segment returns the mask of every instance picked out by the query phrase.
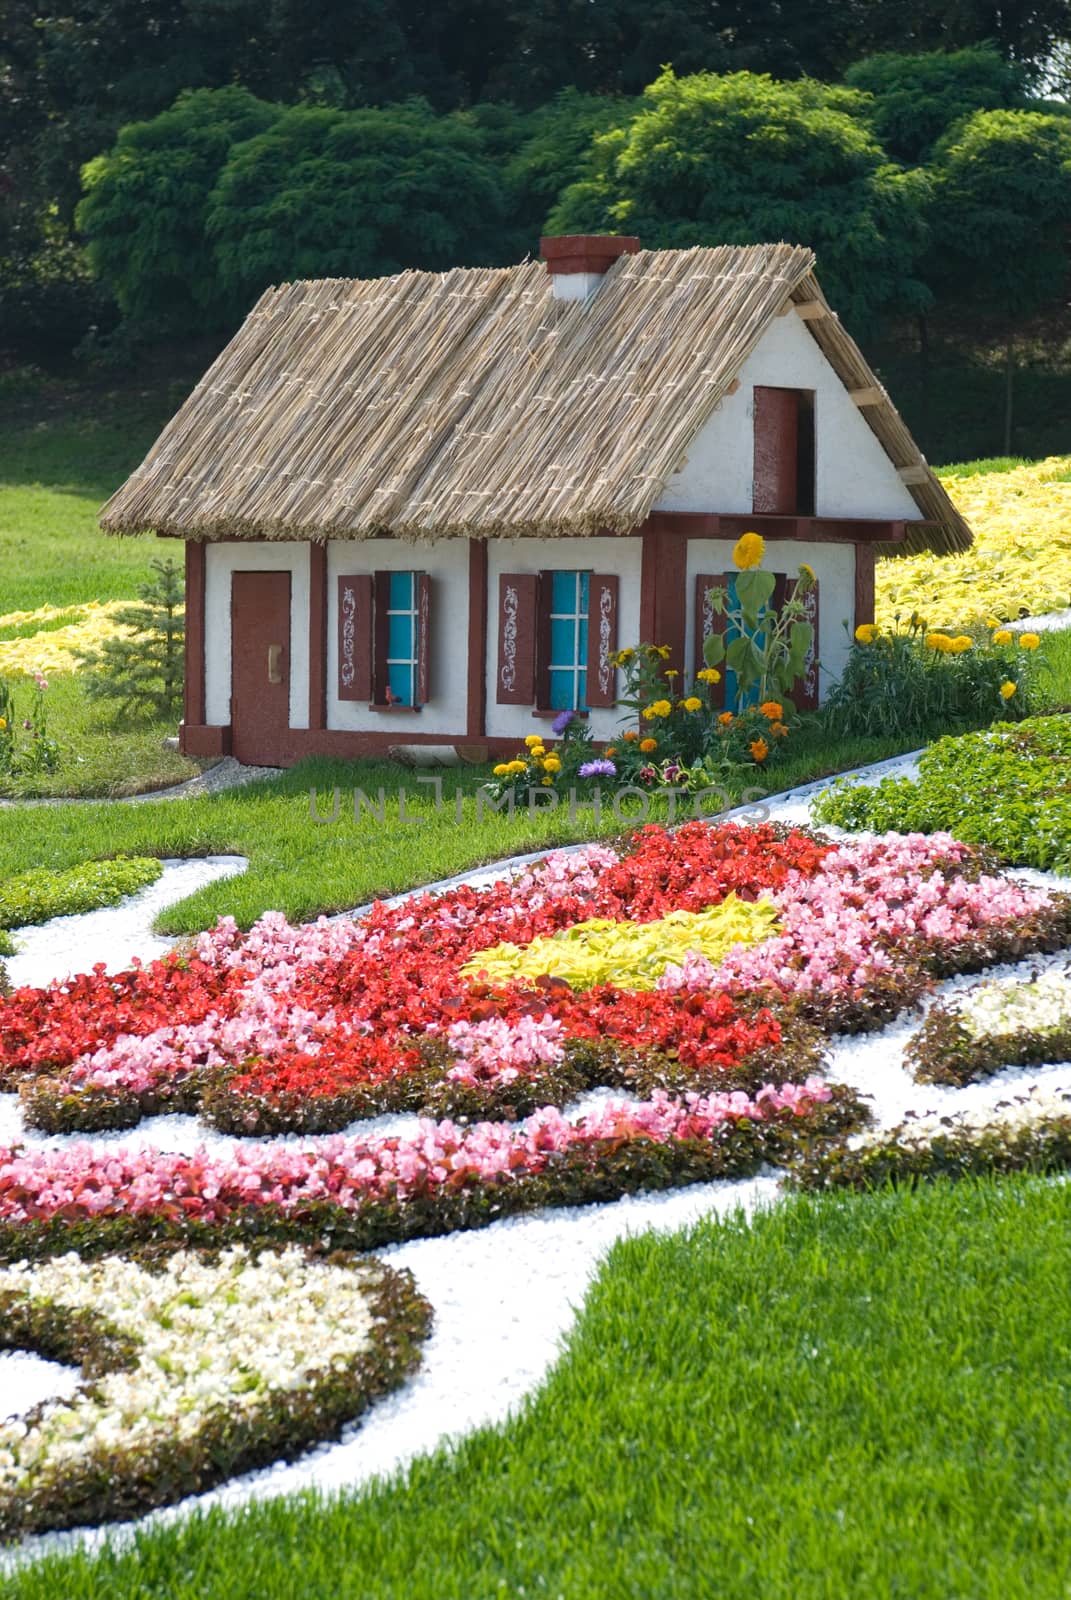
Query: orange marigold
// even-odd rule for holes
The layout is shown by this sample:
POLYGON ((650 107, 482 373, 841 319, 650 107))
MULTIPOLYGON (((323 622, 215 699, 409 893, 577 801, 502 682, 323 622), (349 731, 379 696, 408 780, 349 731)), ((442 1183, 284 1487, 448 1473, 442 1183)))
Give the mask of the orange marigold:
POLYGON ((759 709, 761 714, 771 721, 780 721, 783 717, 783 706, 779 703, 771 700, 760 705, 759 709))
POLYGON ((734 719, 733 714, 726 711, 718 715, 718 721, 722 726, 727 727, 731 725, 734 719))
POLYGON ((647 754, 652 752, 657 749, 657 741, 653 738, 645 738, 640 743, 639 747, 641 752, 647 754))
POLYGON ((769 752, 769 748, 765 740, 761 737, 751 742, 749 747, 751 755, 756 762, 762 762, 767 756, 769 752))
POLYGON ((637 740, 639 736, 638 732, 633 729, 628 729, 623 736, 625 741, 632 742, 637 740))

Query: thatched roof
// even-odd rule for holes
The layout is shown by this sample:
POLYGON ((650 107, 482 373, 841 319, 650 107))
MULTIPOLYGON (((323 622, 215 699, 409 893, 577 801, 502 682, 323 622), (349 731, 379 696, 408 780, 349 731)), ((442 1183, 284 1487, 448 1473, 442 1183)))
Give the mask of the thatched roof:
MULTIPOLYGON (((587 303, 555 299, 543 264, 400 275, 372 280, 311 280, 268 289, 139 467, 103 509, 101 526, 114 533, 155 532, 197 539, 536 535, 559 537, 638 528, 765 329, 790 300, 820 300, 809 249, 777 244, 644 252, 620 257, 587 303)), ((832 314, 806 324, 849 387, 881 391, 861 412, 894 462, 920 481, 908 485, 929 527, 909 529, 908 549, 967 549, 971 537, 861 355, 832 314)))

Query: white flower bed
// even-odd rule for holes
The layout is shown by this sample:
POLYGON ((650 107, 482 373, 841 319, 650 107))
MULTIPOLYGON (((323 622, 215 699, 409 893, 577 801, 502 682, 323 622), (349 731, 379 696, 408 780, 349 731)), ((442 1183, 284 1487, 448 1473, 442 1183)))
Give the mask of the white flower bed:
POLYGON ((1059 966, 1044 972, 993 979, 976 984, 956 997, 951 1006, 957 1020, 972 1038, 1013 1033, 1025 1030, 1037 1033, 1052 1033, 1071 1024, 1071 967, 1059 966))
POLYGON ((0 1337, 8 1346, 38 1346, 82 1368, 56 1367, 54 1390, 0 1421, 0 1538, 129 1515, 209 1487, 263 1462, 288 1459, 341 1432, 375 1396, 395 1387, 416 1365, 430 1322, 430 1307, 413 1289, 411 1278, 376 1261, 339 1253, 328 1257, 294 1244, 207 1250, 159 1247, 141 1260, 119 1252, 88 1259, 74 1253, 0 1268, 0 1337))

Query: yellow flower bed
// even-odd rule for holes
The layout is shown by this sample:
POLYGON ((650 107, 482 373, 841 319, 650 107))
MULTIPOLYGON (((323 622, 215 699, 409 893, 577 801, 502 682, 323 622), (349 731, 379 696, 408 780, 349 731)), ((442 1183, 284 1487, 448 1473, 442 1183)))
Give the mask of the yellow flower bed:
POLYGON ((31 623, 46 623, 69 616, 70 623, 50 629, 43 629, 16 639, 0 640, 0 676, 65 673, 75 671, 78 656, 88 650, 98 648, 106 638, 129 635, 131 631, 114 622, 115 613, 132 602, 119 600, 105 603, 94 601, 70 607, 43 607, 31 612, 13 612, 0 616, 0 629, 23 627, 31 623))
POLYGON ((642 924, 598 918, 579 923, 552 936, 535 939, 525 947, 506 942, 474 954, 461 971, 470 977, 485 973, 493 983, 549 976, 565 980, 576 990, 609 983, 626 990, 652 990, 669 963, 679 964, 688 952, 698 952, 717 964, 735 944, 754 945, 778 932, 777 909, 767 901, 742 902, 732 893, 721 904, 699 913, 676 911, 659 920, 642 924))
POLYGON ((1035 464, 973 477, 942 476, 942 482, 975 535, 974 548, 962 555, 944 558, 928 554, 879 562, 877 572, 876 615, 879 624, 890 627, 898 611, 904 619, 916 611, 932 629, 949 628, 994 617, 1010 621, 1023 614, 1038 615, 1071 607, 1071 482, 1053 481, 1071 468, 1071 457, 1052 457, 1035 464))

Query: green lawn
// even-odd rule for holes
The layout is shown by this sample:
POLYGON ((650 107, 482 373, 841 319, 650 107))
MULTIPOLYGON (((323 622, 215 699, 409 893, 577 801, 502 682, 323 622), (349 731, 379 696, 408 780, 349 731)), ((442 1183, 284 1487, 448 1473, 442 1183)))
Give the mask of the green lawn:
MULTIPOLYGON (((83 681, 74 674, 52 675, 45 697, 48 735, 61 747, 56 770, 0 776, 0 796, 117 796, 165 787, 197 775, 208 763, 191 761, 163 745, 164 737, 177 734, 179 720, 113 724, 110 714, 86 696, 83 681)), ((28 709, 32 686, 23 678, 10 680, 18 711, 28 709)), ((3 823, 0 819, 0 840, 3 835, 3 823)))
POLYGON ((477 1600, 524 1595, 586 1600, 1065 1600, 1071 1586, 1071 1432, 1066 1425, 1071 1362, 1071 1187, 1021 1179, 864 1196, 793 1198, 748 1226, 739 1215, 664 1238, 649 1234, 618 1244, 590 1293, 558 1366, 512 1424, 470 1434, 455 1450, 419 1459, 404 1477, 357 1496, 326 1502, 313 1496, 256 1504, 239 1514, 212 1513, 141 1533, 127 1552, 44 1561, 9 1579, 8 1600, 253 1600, 477 1600))
MULTIPOLYGON (((518 810, 513 819, 486 811, 479 821, 475 791, 488 774, 486 769, 453 769, 443 773, 444 809, 436 813, 432 790, 394 764, 306 761, 277 778, 197 799, 130 806, 118 802, 51 807, 16 806, 0 810, 0 873, 22 872, 37 865, 61 869, 104 855, 194 856, 233 852, 250 857, 250 869, 239 877, 213 885, 164 911, 158 925, 164 932, 185 933, 211 926, 219 915, 230 914, 246 927, 266 909, 283 910, 293 921, 353 907, 375 897, 401 891, 507 855, 574 840, 622 832, 608 804, 600 823, 579 807, 573 822, 564 801, 559 812, 518 810), (359 822, 354 817, 354 792, 358 786, 374 800, 381 785, 385 795, 385 822, 363 810, 359 822), (310 790, 317 789, 321 811, 329 815, 334 786, 340 789, 340 820, 321 824, 310 816, 310 790), (423 818, 418 824, 399 821, 398 790, 406 790, 406 813, 423 818), (455 814, 455 786, 463 790, 461 821, 455 814)), ((894 741, 855 740, 833 747, 816 738, 801 740, 797 756, 776 769, 767 781, 776 789, 899 753, 894 741)), ((752 772, 740 776, 730 793, 734 800, 755 781, 752 772)), ((650 821, 667 820, 666 801, 652 799, 650 821)))
POLYGON ((128 381, 124 386, 66 392, 57 386, 27 386, 26 393, 3 393, 0 413, 0 614, 82 601, 133 597, 153 554, 176 549, 172 541, 104 537, 95 522, 102 503, 138 463, 191 386, 187 380, 138 384, 128 381))

